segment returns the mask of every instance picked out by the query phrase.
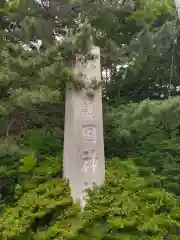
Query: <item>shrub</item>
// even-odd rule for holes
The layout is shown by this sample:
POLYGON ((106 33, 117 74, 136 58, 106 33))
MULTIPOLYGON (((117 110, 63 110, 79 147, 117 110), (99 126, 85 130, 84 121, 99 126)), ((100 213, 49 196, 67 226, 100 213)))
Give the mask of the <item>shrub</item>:
MULTIPOLYGON (((15 205, 4 209, 3 213, 0 219, 0 230, 2 239, 30 239, 34 240, 63 239, 117 239, 162 239, 166 236, 170 239, 177 239, 177 232, 180 226, 179 221, 180 214, 178 202, 176 196, 162 188, 155 188, 152 183, 156 177, 152 172, 147 177, 142 177, 138 168, 131 159, 125 161, 115 158, 107 161, 106 181, 103 187, 96 188, 88 193, 90 197, 83 212, 81 212, 78 206, 72 203, 69 188, 65 182, 61 179, 48 179, 27 191, 25 191, 15 205)), ((27 183, 30 179, 26 179, 27 183)))

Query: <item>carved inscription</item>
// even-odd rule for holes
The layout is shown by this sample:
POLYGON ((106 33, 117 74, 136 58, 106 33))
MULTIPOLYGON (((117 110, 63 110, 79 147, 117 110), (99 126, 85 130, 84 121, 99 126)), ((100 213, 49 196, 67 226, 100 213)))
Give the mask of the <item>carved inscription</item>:
POLYGON ((82 133, 84 142, 89 142, 96 143, 96 127, 93 125, 89 124, 87 125, 83 125, 82 128, 82 133))
POLYGON ((87 68, 87 61, 85 60, 80 62, 82 63, 81 64, 82 68, 87 68))
POLYGON ((85 57, 86 56, 77 55, 76 58, 76 63, 78 63, 79 67, 86 68, 87 68, 88 63, 85 57))
POLYGON ((88 67, 91 68, 95 69, 96 67, 96 62, 94 61, 89 61, 88 67))
POLYGON ((83 118, 84 117, 86 117, 92 119, 93 117, 93 113, 94 111, 92 102, 88 101, 84 101, 84 106, 83 106, 81 111, 82 111, 83 118))
POLYGON ((96 67, 96 60, 88 60, 85 56, 77 55, 76 58, 76 63, 78 63, 80 67, 85 68, 90 68, 95 69, 96 67))
POLYGON ((91 169, 95 175, 95 173, 97 165, 97 160, 96 151, 94 150, 90 152, 87 150, 83 152, 83 164, 82 171, 86 173, 87 173, 87 171, 91 169))
POLYGON ((86 83, 91 83, 89 84, 96 82, 97 82, 97 81, 96 77, 87 75, 85 76, 84 77, 86 83))

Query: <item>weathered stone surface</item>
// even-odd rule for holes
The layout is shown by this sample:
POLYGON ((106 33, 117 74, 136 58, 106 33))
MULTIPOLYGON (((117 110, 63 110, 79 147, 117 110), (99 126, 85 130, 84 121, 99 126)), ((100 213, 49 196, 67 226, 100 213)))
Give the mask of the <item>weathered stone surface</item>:
MULTIPOLYGON (((99 87, 93 92, 94 96, 89 96, 85 90, 76 91, 72 88, 68 87, 66 94, 65 126, 64 141, 64 177, 68 179, 71 189, 72 196, 75 202, 79 201, 83 208, 83 202, 82 198, 84 194, 84 190, 93 186, 94 184, 99 185, 103 184, 105 176, 104 149, 103 132, 102 103, 101 88, 99 87)), ((97 55, 96 59, 87 61, 87 64, 83 64, 79 61, 77 61, 74 69, 75 73, 81 73, 87 76, 86 81, 91 78, 96 78, 97 82, 101 80, 100 63, 100 51, 98 47, 93 47, 92 53, 97 55)))
POLYGON ((180 17, 180 0, 174 0, 176 9, 178 14, 178 17, 180 17))

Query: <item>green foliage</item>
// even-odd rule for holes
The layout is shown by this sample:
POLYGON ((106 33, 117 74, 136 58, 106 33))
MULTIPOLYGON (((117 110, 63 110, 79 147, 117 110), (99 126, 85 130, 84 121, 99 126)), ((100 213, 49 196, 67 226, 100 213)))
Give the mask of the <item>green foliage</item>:
POLYGON ((175 8, 172 0, 166 0, 162 2, 161 0, 149 0, 145 1, 143 0, 139 0, 141 1, 137 1, 139 5, 139 10, 135 12, 133 17, 141 24, 142 24, 142 18, 145 24, 146 23, 151 23, 155 21, 159 16, 168 14, 172 14, 173 11, 175 11, 175 8))
POLYGON ((33 155, 35 154, 31 154, 31 155, 26 157, 22 159, 20 159, 20 162, 21 166, 19 170, 20 172, 25 173, 30 172, 35 167, 37 160, 35 156, 33 155))
MULTIPOLYGON (((173 195, 168 193, 162 189, 156 189, 152 187, 152 180, 155 176, 151 173, 144 178, 140 176, 139 172, 131 160, 119 163, 117 159, 111 159, 110 164, 110 168, 107 172, 107 181, 103 189, 99 189, 98 192, 92 193, 89 207, 87 207, 89 212, 93 212, 93 220, 96 220, 96 224, 98 224, 99 220, 103 218, 103 222, 107 228, 103 228, 105 232, 105 236, 109 236, 109 240, 120 237, 123 239, 153 239, 153 237, 163 237, 168 230, 169 236, 175 235, 175 229, 179 224, 172 219, 178 218, 178 204, 173 195), (172 211, 169 215, 169 209, 172 211), (173 224, 170 224, 171 220, 173 224)), ((92 231, 87 229, 87 233, 92 231)))
POLYGON ((34 188, 40 183, 48 179, 62 176, 62 164, 61 160, 62 148, 62 141, 57 136, 56 132, 44 129, 36 130, 38 129, 29 131, 31 130, 25 132, 15 140, 13 142, 9 140, 0 145, 1 147, 1 159, 0 163, 1 169, 1 174, 0 178, 2 183, 0 190, 0 204, 6 202, 12 202, 16 199, 20 197, 24 191, 28 191, 28 189, 34 188), (26 182, 27 177, 31 179, 26 182))
POLYGON ((179 141, 171 140, 164 140, 154 146, 154 151, 149 151, 149 149, 144 147, 141 153, 140 157, 135 158, 134 161, 135 162, 142 173, 142 174, 146 175, 149 171, 153 171, 156 175, 160 177, 159 180, 162 180, 158 183, 158 187, 162 187, 173 193, 177 196, 179 196, 180 194, 179 182, 180 170, 179 166, 180 162, 179 147, 179 141))
MULTIPOLYGON (((9 185, 8 191, 1 189, 2 193, 6 193, 1 201, 0 233, 2 239, 39 239, 43 240, 54 239, 135 239, 162 239, 166 237, 170 239, 178 239, 179 225, 179 173, 179 151, 178 136, 179 116, 178 112, 179 102, 178 97, 165 101, 146 101, 139 104, 130 104, 115 110, 109 111, 105 118, 106 136, 115 134, 116 138, 125 139, 124 144, 129 142, 128 149, 131 158, 124 160, 114 158, 106 161, 106 180, 104 186, 89 192, 89 199, 86 207, 82 213, 78 205, 74 205, 70 196, 69 188, 62 178, 62 164, 60 156, 60 149, 61 141, 56 135, 55 131, 44 129, 29 130, 20 135, 14 143, 18 148, 31 150, 29 154, 16 154, 16 166, 11 155, 3 159, 4 165, 1 161, 1 171, 4 189, 9 185), (111 126, 111 133, 107 132, 107 123, 111 126), (12 173, 10 166, 17 167, 12 173), (6 163, 7 158, 12 165, 6 163), (176 145, 173 139, 176 135, 176 145), (174 114, 174 118, 170 117, 174 114)), ((125 149, 125 145, 119 145, 113 140, 114 148, 120 152, 125 149)), ((106 142, 106 151, 119 155, 119 152, 112 152, 112 146, 106 142)))
POLYGON ((107 156, 117 156, 126 157, 144 150, 146 152, 151 150, 159 143, 164 140, 174 140, 178 141, 179 131, 179 120, 180 112, 179 97, 175 97, 167 100, 161 101, 154 101, 146 100, 139 103, 132 103, 125 105, 121 105, 118 109, 116 108, 107 107, 105 114, 105 142, 108 147, 106 152, 107 156))
POLYGON ((60 155, 60 154, 62 151, 62 141, 58 135, 55 128, 54 130, 43 128, 45 129, 34 129, 28 130, 23 133, 18 140, 19 145, 30 148, 31 150, 36 152, 38 155, 39 156, 45 156, 49 155, 54 156, 60 155))
POLYGON ((68 187, 59 180, 49 180, 47 183, 41 184, 34 190, 29 190, 27 194, 26 192, 14 208, 8 208, 4 213, 4 218, 2 217, 0 222, 1 234, 3 239, 11 239, 13 238, 20 239, 24 237, 29 237, 33 236, 33 232, 36 232, 38 228, 44 227, 51 223, 56 217, 60 218, 62 216, 67 214, 71 209, 72 201, 68 194, 68 187))
POLYGON ((26 51, 21 47, 17 45, 6 44, 2 49, 0 58, 1 60, 1 69, 2 71, 0 79, 0 88, 1 86, 0 97, 1 101, 0 108, 1 110, 0 115, 2 116, 7 115, 15 111, 17 107, 29 108, 32 112, 32 105, 40 103, 45 102, 55 103, 60 101, 64 95, 64 91, 66 83, 72 79, 72 74, 70 70, 64 66, 63 59, 59 50, 62 46, 57 46, 47 50, 44 54, 37 54, 37 52, 32 52, 26 51), (53 81, 51 80, 53 75, 53 81))
MULTIPOLYGON (((59 154, 59 144, 52 131, 42 130, 33 130, 25 132, 15 144, 24 148, 32 149, 30 154, 20 158, 17 162, 16 171, 11 171, 10 166, 4 164, 5 168, 1 167, 1 181, 7 189, 7 182, 9 187, 5 195, 12 199, 5 198, 1 202, 0 230, 2 239, 16 239, 18 240, 27 238, 32 239, 105 239, 163 239, 165 236, 171 239, 178 239, 179 223, 179 185, 178 181, 179 171, 177 167, 179 164, 179 143, 173 144, 172 140, 162 142, 158 144, 161 138, 157 138, 157 134, 165 130, 161 127, 156 134, 146 138, 146 142, 137 156, 124 161, 117 158, 109 159, 106 163, 106 181, 103 187, 89 191, 90 198, 84 212, 81 212, 78 206, 73 204, 67 184, 62 179, 62 163, 58 156, 59 154), (22 172, 22 166, 26 170, 22 172), (54 152, 54 156, 49 155, 54 152), (13 200, 14 204, 9 202, 13 200), (13 183, 13 178, 16 178, 13 183)), ((159 108, 165 107, 165 102, 154 105, 150 100, 148 102, 123 107, 123 112, 119 112, 119 116, 126 116, 121 113, 128 113, 129 120, 124 119, 119 126, 125 126, 126 121, 130 130, 138 117, 143 113, 148 113, 144 109, 152 104, 154 111, 159 115, 159 108)), ((169 121, 166 114, 166 124, 172 129, 176 128, 176 121, 179 118, 169 121)), ((168 109, 171 109, 173 103, 178 107, 178 101, 170 100, 168 109)), ((138 128, 137 137, 143 129, 138 128)), ((9 155, 9 161, 13 159, 9 155)), ((130 147, 134 148, 134 144, 130 147)))
MULTIPOLYGON (((90 199, 84 211, 80 212, 79 206, 72 204, 72 200, 69 196, 69 187, 60 179, 50 179, 24 192, 21 197, 14 206, 9 207, 4 210, 0 219, 1 239, 22 239, 26 238, 33 239, 103 239, 117 239, 115 238, 127 239, 159 239, 163 238, 167 233, 169 237, 176 237, 176 230, 180 227, 178 222, 179 216, 179 206, 175 195, 169 193, 162 188, 154 188, 153 183, 157 177, 151 172, 143 178, 138 169, 131 158, 125 162, 115 158, 107 161, 106 181, 103 187, 94 190, 89 192, 90 199)), ((29 180, 26 176, 25 182, 28 184, 29 180)))

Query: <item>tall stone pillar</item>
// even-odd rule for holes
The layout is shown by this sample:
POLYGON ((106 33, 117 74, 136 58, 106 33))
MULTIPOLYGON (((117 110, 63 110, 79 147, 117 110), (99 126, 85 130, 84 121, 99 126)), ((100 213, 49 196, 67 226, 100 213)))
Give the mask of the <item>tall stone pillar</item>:
POLYGON ((175 5, 177 12, 179 18, 180 16, 180 0, 174 0, 175 5))
MULTIPOLYGON (((92 188, 94 184, 99 185, 103 184, 105 177, 104 147, 103 132, 102 102, 101 86, 93 91, 93 95, 89 95, 85 89, 78 91, 69 87, 66 93, 65 125, 64 138, 64 177, 69 180, 69 185, 70 183, 72 197, 75 202, 80 202, 82 209, 84 206, 84 202, 83 198, 85 189, 92 188)), ((96 55, 95 59, 89 60, 85 63, 77 60, 74 69, 75 74, 84 74, 86 83, 91 82, 92 79, 96 79, 97 81, 101 81, 100 56, 100 49, 97 47, 92 47, 92 54, 96 55)))

